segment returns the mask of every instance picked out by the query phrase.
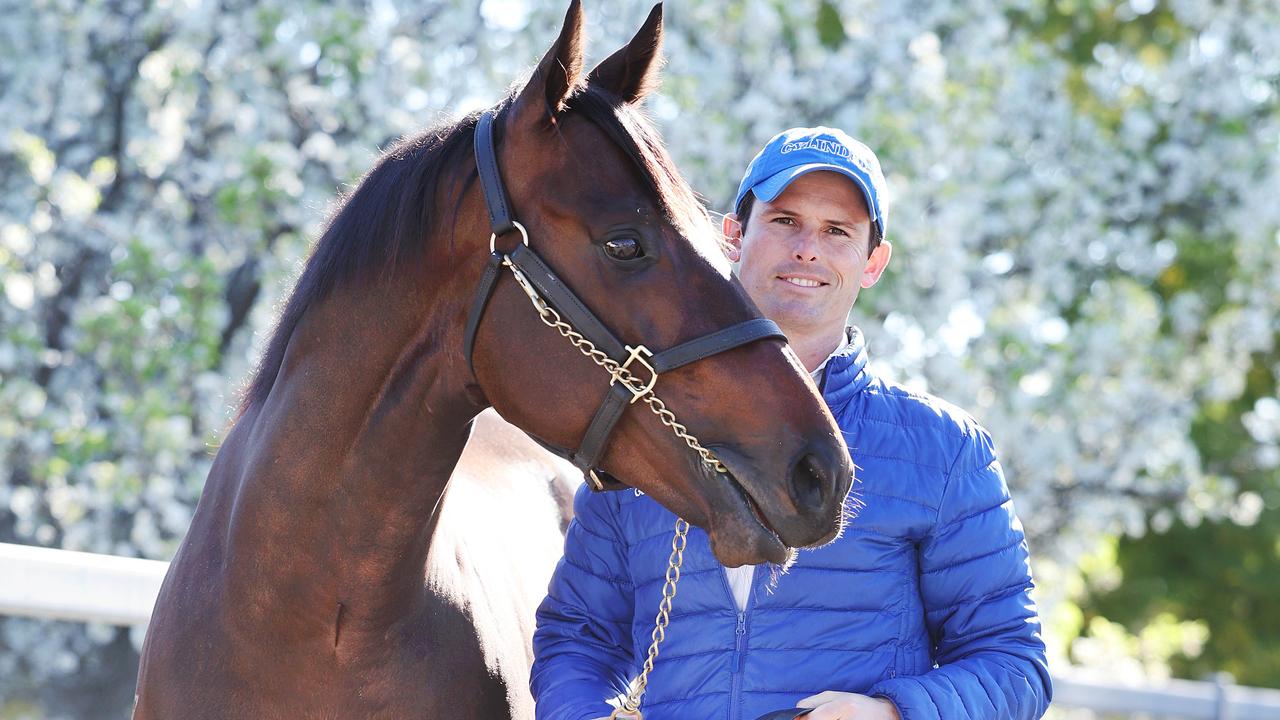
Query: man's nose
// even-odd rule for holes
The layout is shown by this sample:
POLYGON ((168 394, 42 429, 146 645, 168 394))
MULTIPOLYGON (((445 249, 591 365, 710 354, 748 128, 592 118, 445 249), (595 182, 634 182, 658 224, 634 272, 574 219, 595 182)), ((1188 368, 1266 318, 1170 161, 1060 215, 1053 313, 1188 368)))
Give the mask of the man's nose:
POLYGON ((793 250, 793 256, 795 260, 802 262, 812 262, 817 260, 819 255, 819 247, 817 238, 813 233, 805 232, 797 232, 795 236, 793 250))

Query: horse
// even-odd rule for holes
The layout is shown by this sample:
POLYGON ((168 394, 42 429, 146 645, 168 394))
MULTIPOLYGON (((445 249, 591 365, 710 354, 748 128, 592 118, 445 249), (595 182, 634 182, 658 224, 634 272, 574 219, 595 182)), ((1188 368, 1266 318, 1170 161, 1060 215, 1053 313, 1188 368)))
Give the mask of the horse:
MULTIPOLYGON (((490 407, 539 443, 567 454, 596 490, 635 487, 706 532, 714 552, 725 565, 786 561, 792 548, 828 542, 837 535, 853 468, 838 428, 799 360, 733 277, 706 211, 676 170, 655 130, 636 107, 657 83, 662 41, 660 4, 626 45, 584 74, 582 4, 572 0, 559 35, 525 83, 494 106, 402 141, 385 153, 332 215, 307 261, 213 463, 192 521, 160 590, 142 652, 133 718, 510 718, 528 713, 510 700, 526 692, 485 659, 494 649, 473 620, 484 598, 461 598, 457 581, 428 576, 428 561, 446 546, 465 553, 467 542, 445 543, 439 506, 479 413, 490 407)), ((478 518, 449 527, 450 533, 491 533, 517 553, 522 540, 478 518)))

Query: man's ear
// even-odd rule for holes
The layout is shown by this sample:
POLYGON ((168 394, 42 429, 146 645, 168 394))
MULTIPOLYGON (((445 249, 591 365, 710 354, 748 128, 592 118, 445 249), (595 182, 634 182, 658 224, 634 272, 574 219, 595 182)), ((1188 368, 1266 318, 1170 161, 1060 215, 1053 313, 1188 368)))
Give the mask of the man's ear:
POLYGON ((610 91, 627 103, 636 103, 656 89, 659 83, 659 73, 663 62, 661 53, 663 36, 662 24, 663 6, 659 3, 653 7, 646 21, 629 43, 600 63, 588 76, 588 83, 610 91))
POLYGON ((738 263, 741 258, 742 236, 742 226, 736 214, 730 213, 723 216, 722 226, 725 244, 724 249, 726 255, 731 262, 738 263))
POLYGON ((878 282, 889 262, 892 255, 892 244, 886 240, 880 243, 872 252, 864 268, 860 284, 863 289, 870 288, 878 282))
POLYGON ((548 127, 554 124, 557 114, 564 110, 566 101, 579 88, 584 64, 583 44, 584 40, 584 20, 580 0, 572 0, 559 36, 534 70, 528 82, 516 97, 512 107, 512 117, 515 122, 529 126, 548 127))

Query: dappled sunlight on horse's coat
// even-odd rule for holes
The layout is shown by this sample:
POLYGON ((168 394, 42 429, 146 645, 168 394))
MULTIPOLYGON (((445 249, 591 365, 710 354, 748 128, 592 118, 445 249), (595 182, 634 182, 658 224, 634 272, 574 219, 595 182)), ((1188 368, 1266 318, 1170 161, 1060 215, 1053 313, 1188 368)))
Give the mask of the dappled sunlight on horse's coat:
MULTIPOLYGON (((581 7, 573 1, 559 37, 523 89, 494 108, 495 152, 476 151, 478 113, 405 140, 388 151, 332 216, 289 299, 238 416, 216 455, 187 536, 169 567, 143 647, 135 719, 212 718, 447 718, 457 720, 527 717, 529 617, 560 528, 547 480, 558 471, 533 459, 488 477, 468 460, 446 493, 477 416, 490 405, 526 433, 562 447, 577 447, 610 386, 608 373, 541 321, 525 293, 507 276, 495 283, 479 317, 470 310, 491 256, 490 219, 477 177, 477 158, 503 183, 536 251, 580 303, 626 343, 651 347, 656 358, 721 330, 765 321, 712 250, 708 219, 645 119, 632 107, 656 81, 662 16, 656 10, 630 43, 583 78, 581 7), (488 567, 506 548, 508 561, 536 554, 525 575, 488 567), (625 263, 604 251, 612 241, 644 250, 639 262, 625 263), (518 472, 535 488, 527 498, 500 488, 518 472), (512 527, 509 502, 525 506, 521 519, 542 529, 512 527)), ((791 349, 771 333, 663 371, 656 390, 675 415, 712 448, 729 472, 719 475, 640 403, 625 407, 598 458, 601 471, 637 487, 709 533, 715 553, 729 565, 765 561, 834 536, 851 476, 848 453, 833 419, 791 349)), ((515 257, 513 233, 499 233, 498 249, 515 257)), ((518 444, 498 438, 492 448, 524 453, 518 444)))

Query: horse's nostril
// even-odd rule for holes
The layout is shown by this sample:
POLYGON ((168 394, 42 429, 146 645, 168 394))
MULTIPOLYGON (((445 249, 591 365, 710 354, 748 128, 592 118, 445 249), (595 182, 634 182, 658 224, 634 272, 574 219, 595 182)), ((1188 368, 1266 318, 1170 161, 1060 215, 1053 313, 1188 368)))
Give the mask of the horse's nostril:
POLYGON ((793 467, 791 472, 790 485, 792 497, 797 506, 808 509, 816 510, 822 506, 829 478, 821 460, 811 452, 803 453, 793 467))

